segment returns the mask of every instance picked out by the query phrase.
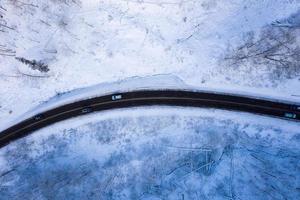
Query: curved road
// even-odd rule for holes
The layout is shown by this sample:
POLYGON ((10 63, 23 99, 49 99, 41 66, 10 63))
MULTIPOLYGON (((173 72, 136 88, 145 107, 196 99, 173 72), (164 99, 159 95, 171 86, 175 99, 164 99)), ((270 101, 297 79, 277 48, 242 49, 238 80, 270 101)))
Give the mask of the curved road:
POLYGON ((93 112, 118 108, 123 108, 141 106, 160 105, 197 107, 214 108, 239 111, 247 112, 298 121, 300 121, 300 105, 284 103, 248 97, 234 95, 205 92, 180 91, 176 90, 149 90, 143 91, 135 91, 117 94, 107 95, 79 101, 61 106, 44 112, 23 121, 5 130, 0 133, 0 148, 15 140, 23 137, 41 128, 49 125, 69 118, 78 116, 93 112))

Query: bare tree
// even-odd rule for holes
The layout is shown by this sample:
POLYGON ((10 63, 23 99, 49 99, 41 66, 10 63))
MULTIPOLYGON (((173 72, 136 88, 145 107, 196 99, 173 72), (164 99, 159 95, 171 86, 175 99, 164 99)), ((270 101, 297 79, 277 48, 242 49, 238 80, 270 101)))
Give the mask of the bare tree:
MULTIPOLYGON (((7 34, 10 30, 14 30, 14 27, 9 26, 6 19, 5 20, 5 15, 7 11, 8 10, 1 5, 0 6, 0 34, 7 34)), ((0 44, 0 56, 10 56, 14 57, 16 52, 6 44, 2 44, 4 43, 0 44)), ((4 42, 3 40, 2 42, 4 42)))
POLYGON ((261 68, 266 69, 272 79, 292 78, 298 76, 300 71, 300 47, 297 42, 297 38, 299 34, 299 30, 295 28, 276 27, 269 25, 263 28, 257 38, 253 32, 246 33, 243 44, 235 48, 230 49, 224 59, 227 66, 232 67, 238 69, 243 66, 248 65, 254 69, 261 68))
POLYGON ((13 50, 9 48, 5 45, 1 45, 0 43, 0 55, 3 56, 10 56, 14 57, 16 52, 13 50))
POLYGON ((7 8, 6 10, 3 6, 0 5, 0 32, 7 32, 7 30, 14 30, 14 28, 9 26, 8 27, 7 21, 6 21, 4 16, 5 16, 6 11, 7 13, 7 8))

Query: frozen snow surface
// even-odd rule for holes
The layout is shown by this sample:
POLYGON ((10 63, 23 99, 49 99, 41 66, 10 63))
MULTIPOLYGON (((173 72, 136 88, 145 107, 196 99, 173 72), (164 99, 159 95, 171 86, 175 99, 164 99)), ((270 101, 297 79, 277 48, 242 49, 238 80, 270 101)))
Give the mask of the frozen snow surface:
POLYGON ((216 110, 161 107, 107 111, 87 116, 80 119, 72 119, 41 130, 21 140, 16 141, 0 150, 0 187, 1 199, 154 199, 240 199, 247 200, 260 199, 264 200, 283 199, 297 199, 300 194, 300 171, 299 167, 300 149, 300 125, 287 121, 259 116, 216 110))

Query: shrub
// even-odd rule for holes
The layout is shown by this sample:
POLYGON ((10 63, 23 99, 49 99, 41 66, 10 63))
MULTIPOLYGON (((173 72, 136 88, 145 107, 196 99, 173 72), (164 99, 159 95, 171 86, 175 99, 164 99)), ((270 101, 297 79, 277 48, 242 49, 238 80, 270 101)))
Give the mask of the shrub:
POLYGON ((31 69, 40 71, 41 72, 45 73, 49 71, 48 65, 47 65, 40 61, 32 60, 28 60, 22 57, 16 57, 14 58, 21 62, 25 64, 26 65, 28 65, 31 69))

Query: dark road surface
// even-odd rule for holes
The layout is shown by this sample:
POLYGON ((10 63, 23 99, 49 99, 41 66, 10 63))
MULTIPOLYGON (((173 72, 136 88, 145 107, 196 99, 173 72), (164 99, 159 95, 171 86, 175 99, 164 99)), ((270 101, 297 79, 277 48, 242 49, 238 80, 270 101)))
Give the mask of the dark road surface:
POLYGON ((179 106, 213 108, 247 112, 285 119, 294 120, 300 122, 300 105, 284 103, 235 95, 222 94, 205 92, 178 91, 176 90, 147 90, 145 91, 135 91, 109 95, 83 100, 65 105, 49 110, 27 119, 5 130, 0 133, 0 148, 15 140, 23 137, 39 129, 60 121, 70 118, 90 113, 95 111, 99 111, 120 108, 157 105, 179 106))

